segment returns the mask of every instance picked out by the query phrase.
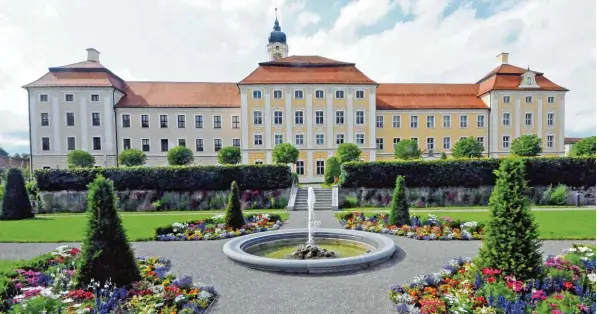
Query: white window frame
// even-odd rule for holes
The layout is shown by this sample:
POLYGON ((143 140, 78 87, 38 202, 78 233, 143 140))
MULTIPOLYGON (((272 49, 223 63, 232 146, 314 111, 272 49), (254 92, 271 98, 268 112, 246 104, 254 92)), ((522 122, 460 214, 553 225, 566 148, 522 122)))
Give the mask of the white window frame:
POLYGON ((481 114, 477 115, 477 128, 485 128, 485 115, 481 114), (481 122, 481 126, 480 124, 481 122))
POLYGON ((532 103, 533 103, 533 96, 525 96, 525 103, 529 104, 532 103))
POLYGON ((534 125, 534 121, 533 114, 532 112, 525 112, 524 115, 524 125, 527 127, 532 127, 534 125), (527 115, 530 115, 530 122, 528 125, 527 120, 527 115))
POLYGON ((180 129, 185 129, 187 124, 186 123, 187 119, 186 118, 186 114, 178 113, 176 115, 177 121, 176 119, 177 124, 177 128, 180 129), (179 122, 180 124, 179 117, 182 116, 183 116, 183 123, 184 127, 180 127, 179 122))
POLYGON ((253 139, 252 144, 253 142, 253 147, 259 147, 263 146, 263 134, 261 133, 254 133, 253 135, 253 139), (257 136, 260 136, 261 140, 261 142, 260 144, 256 144, 257 136))
POLYGON ((169 139, 167 138, 160 138, 160 150, 158 150, 162 153, 166 153, 170 150, 170 146, 169 139), (165 152, 162 148, 162 140, 167 140, 168 146, 167 144, 167 149, 165 152))
POLYGON ((273 98, 276 99, 283 99, 283 94, 284 94, 282 90, 280 89, 274 89, 273 92, 273 98), (279 93, 280 97, 276 97, 276 94, 279 93))
POLYGON ((46 93, 40 93, 39 96, 39 102, 48 102, 49 100, 49 95, 46 93), (41 99, 44 98, 41 96, 45 96, 45 100, 41 99))
POLYGON ((67 102, 74 102, 74 94, 72 93, 65 93, 64 96, 64 101, 67 102), (67 100, 68 96, 72 96, 72 100, 68 101, 70 100, 67 100))
POLYGON ((450 150, 451 148, 451 137, 447 136, 444 136, 442 140, 442 146, 444 150, 450 150), (447 138, 447 142, 446 140, 447 138))
POLYGON ((548 112, 547 111, 546 121, 546 125, 550 127, 555 126, 556 122, 556 117, 555 112, 550 112, 552 111, 548 112), (552 115, 551 124, 549 118, 551 114, 552 115))
POLYGON ((130 145, 129 148, 130 149, 134 148, 132 146, 132 139, 130 138, 122 138, 122 149, 125 150, 126 150, 124 143, 125 145, 125 140, 129 140, 130 145))
POLYGON ((316 90, 315 93, 315 99, 325 99, 325 91, 320 89, 318 90, 316 90), (318 97, 317 95, 319 91, 320 93, 321 91, 322 97, 318 97))
POLYGON ((96 112, 91 112, 91 119, 90 123, 91 127, 98 128, 102 126, 102 121, 101 112, 100 112, 94 111, 96 112), (93 123, 94 121, 93 116, 94 114, 98 114, 99 118, 99 123, 98 125, 94 125, 93 123))
POLYGON ((418 116, 416 115, 410 115, 410 127, 411 129, 415 129, 418 128, 418 116), (414 121, 413 119, 414 117, 414 121))
POLYGON ((363 110, 357 110, 355 113, 355 124, 358 125, 364 125, 365 123, 365 111, 363 110), (363 114, 362 115, 362 121, 359 122, 359 113, 363 114))
POLYGON ((294 136, 294 145, 297 146, 304 146, 305 144, 305 134, 301 133, 296 133, 294 136), (300 138, 301 139, 300 143, 298 143, 298 139, 300 138))
POLYGON ((76 136, 67 136, 66 139, 65 148, 66 146, 66 151, 71 151, 76 150, 76 145, 77 139, 76 141, 76 136), (73 149, 69 149, 68 144, 69 144, 68 142, 69 138, 73 138, 74 140, 74 147, 73 149))
POLYGON ((196 129, 203 129, 205 124, 204 114, 195 114, 194 117, 194 125, 196 129), (201 118, 201 126, 199 127, 197 127, 197 117, 200 116, 201 118))
POLYGON ((392 141, 393 147, 394 149, 395 147, 402 139, 401 137, 394 137, 392 141))
POLYGON ((315 172, 317 176, 321 176, 324 175, 325 171, 325 160, 321 159, 317 159, 315 162, 315 166, 316 170, 315 172), (322 164, 322 166, 320 168, 319 165, 320 161, 322 164), (321 168, 321 171, 318 170, 321 168))
POLYGON ((150 128, 151 124, 150 114, 140 114, 140 125, 139 123, 140 128, 150 128), (143 116, 147 116, 147 127, 143 127, 143 116))
POLYGON ((180 143, 181 139, 182 141, 183 139, 185 144, 184 147, 188 147, 187 144, 187 139, 185 138, 177 138, 177 146, 181 146, 180 143))
POLYGON ((459 116, 459 127, 462 128, 468 128, 468 115, 466 114, 462 114, 460 115, 459 116), (463 126, 463 117, 465 118, 464 121, 465 126, 463 126))
POLYGON ((363 133, 356 133, 355 138, 355 142, 358 146, 362 146, 365 145, 365 134, 363 133), (362 136, 362 143, 359 143, 359 136, 362 136))
POLYGON ((451 128, 451 115, 443 115, 443 117, 442 122, 443 128, 451 128))
POLYGON ((213 141, 213 148, 214 152, 217 152, 223 148, 224 148, 224 143, 222 138, 214 138, 213 141), (218 150, 216 150, 216 141, 220 140, 218 141, 220 141, 220 149, 218 150))
POLYGON ((346 143, 346 137, 344 133, 336 133, 335 136, 335 140, 334 142, 336 146, 339 146, 341 144, 346 143), (338 136, 341 136, 342 138, 342 143, 338 143, 338 136))
POLYGON ((234 129, 240 129, 241 127, 241 122, 240 115, 232 115, 231 118, 231 128, 234 129), (235 127, 234 124, 235 123, 234 120, 235 117, 239 118, 238 119, 238 127, 235 127))
POLYGON ((305 123, 305 112, 302 110, 295 110, 294 113, 294 125, 304 125, 305 123), (297 113, 298 113, 300 112, 301 119, 301 123, 297 123, 297 113))
POLYGON ((325 111, 323 110, 316 110, 315 113, 315 124, 318 125, 324 125, 325 123, 325 111), (317 120, 318 119, 317 114, 319 112, 320 112, 322 113, 321 122, 320 124, 317 120))
POLYGON ((262 99, 263 95, 263 92, 262 91, 258 89, 254 89, 253 91, 252 89, 252 98, 255 99, 262 99))
POLYGON ((142 138, 141 141, 141 146, 140 144, 141 148, 140 146, 141 151, 146 152, 150 152, 151 150, 151 140, 148 138, 142 138), (148 149, 149 150, 145 151, 143 146, 144 146, 143 142, 145 141, 146 139, 148 143, 148 149))
POLYGON ((305 161, 301 159, 298 159, 295 164, 295 171, 297 175, 305 175, 305 161), (302 173, 299 173, 298 169, 301 168, 302 169, 302 173), (301 164, 301 166, 299 168, 299 161, 301 164))
POLYGON ((40 151, 51 151, 52 147, 52 143, 51 136, 44 136, 40 138, 40 151), (43 149, 43 139, 46 138, 48 139, 48 149, 46 150, 43 149))
POLYGON ((512 117, 511 113, 508 111, 504 111, 506 112, 502 112, 502 126, 511 126, 512 122, 512 120, 511 122, 512 117), (508 120, 507 118, 508 123, 507 124, 503 123, 507 120, 505 118, 507 114, 508 120))
POLYGON ((158 119, 158 124, 160 129, 163 128, 169 128, 169 115, 165 113, 159 113, 157 117, 158 119), (166 116, 166 127, 164 127, 162 126, 162 122, 161 118, 162 116, 166 116))
POLYGON ((241 139, 239 138, 233 138, 232 141, 232 146, 235 147, 239 147, 240 149, 241 145, 241 139), (234 145, 234 143, 237 139, 239 144, 238 146, 234 145))
POLYGON ((97 136, 92 136, 91 147, 92 151, 102 151, 103 147, 102 142, 103 144, 102 137, 103 136, 99 135, 97 136), (94 144, 94 138, 99 138, 100 140, 100 149, 95 149, 94 144))
POLYGON ((365 92, 366 91, 359 89, 355 91, 355 98, 358 99, 364 99, 365 97, 365 92), (359 97, 359 93, 362 93, 361 97, 359 97))
POLYGON ((346 123, 346 119, 345 110, 335 110, 334 113, 334 124, 337 125, 344 125, 346 123), (338 123, 338 113, 342 112, 342 122, 340 123, 338 123))
POLYGON ((273 143, 274 147, 280 144, 284 143, 284 133, 274 133, 273 139, 273 143), (280 143, 276 143, 276 139, 278 138, 281 138, 281 142, 280 143))
POLYGON ((263 111, 259 110, 253 110, 252 121, 253 119, 253 125, 262 126, 264 121, 263 122, 264 118, 263 111))
POLYGON ((510 147, 511 141, 511 137, 508 135, 502 135, 501 146, 502 148, 507 149, 505 148, 509 149, 510 147), (503 140, 507 137, 508 139, 508 141, 503 140), (508 145, 505 145, 506 144, 508 145))
POLYGON ((376 115, 376 128, 383 128, 384 126, 384 115, 376 115))
POLYGON ((345 91, 342 89, 338 89, 334 91, 334 98, 337 99, 345 99, 345 91), (341 97, 337 97, 339 96, 340 93, 341 95, 341 97))
POLYGON ((325 144, 325 134, 323 133, 319 133, 315 134, 315 144, 318 146, 324 146, 325 144), (322 142, 323 143, 318 143, 318 137, 321 136, 322 142))
POLYGON ((435 138, 433 137, 427 137, 426 140, 426 147, 427 151, 434 151, 435 149, 435 138), (432 146, 432 148, 429 148, 429 146, 431 144, 432 146), (431 143, 430 142, 429 140, 431 139, 432 140, 431 143))
MULTIPOLYGON (((71 111, 66 111, 65 114, 65 127, 71 128, 69 127, 75 127, 76 125, 76 119, 75 112, 71 111), (68 113, 73 114, 73 125, 68 125, 68 113)), ((101 117, 100 119, 100 126, 101 124, 101 117)))
POLYGON ((295 90, 294 91, 294 99, 304 99, 304 91, 299 89, 295 90), (296 97, 299 96, 301 97, 296 97))
POLYGON ((212 118, 212 125, 213 129, 221 129, 223 128, 223 122, 222 115, 213 115, 212 118), (216 117, 220 117, 220 127, 218 128, 216 126, 216 117))
POLYGON ((90 102, 100 102, 100 95, 95 93, 91 94, 90 95, 90 102), (93 96, 97 96, 97 99, 99 100, 95 101, 93 100, 93 96))
POLYGON ((550 133, 546 135, 546 148, 553 149, 555 148, 556 139, 555 135, 550 133), (549 138, 550 140, 550 136, 552 140, 551 142, 551 146, 549 145, 550 143, 549 138))
POLYGON ((273 113, 273 119, 274 125, 283 125, 284 123, 284 114, 282 110, 274 110, 273 113), (280 113, 280 123, 277 123, 276 120, 276 113, 280 113))
POLYGON ((205 150, 205 142, 203 138, 195 138, 195 152, 204 152, 205 150), (198 148, 198 140, 200 140, 201 144, 201 150, 196 149, 198 148))
POLYGON ((510 103, 511 99, 511 97, 509 96, 503 96, 502 101, 504 103, 510 103))
POLYGON ((399 115, 393 115, 392 118, 392 127, 395 128, 400 128, 401 126, 401 116, 399 115))
POLYGON ((376 141, 375 144, 376 150, 381 151, 383 151, 385 143, 384 142, 384 138, 382 137, 376 137, 376 141))
POLYGON ((431 115, 427 115, 426 118, 426 124, 427 128, 435 128, 435 116, 431 115), (430 127, 430 123, 431 121, 431 126, 430 127), (431 120, 430 119, 431 117, 431 120))
POLYGON ((130 128, 132 124, 132 115, 129 113, 121 113, 120 117, 121 117, 120 121, 121 123, 121 127, 124 128, 130 128), (129 126, 127 127, 125 127, 123 121, 124 123, 124 116, 128 116, 129 122, 129 126))
POLYGON ((553 104, 554 102, 555 104, 555 96, 548 96, 547 99, 547 103, 553 104))

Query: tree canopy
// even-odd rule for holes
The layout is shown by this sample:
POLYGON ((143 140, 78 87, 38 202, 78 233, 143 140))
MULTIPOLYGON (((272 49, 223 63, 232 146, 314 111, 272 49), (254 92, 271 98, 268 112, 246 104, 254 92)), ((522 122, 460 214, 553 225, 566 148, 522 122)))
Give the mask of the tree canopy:
POLYGON ((513 154, 517 156, 528 157, 536 156, 542 152, 542 141, 537 135, 533 134, 525 134, 513 140, 512 145, 511 143, 510 149, 513 154))
POLYGON ((282 143, 275 146, 273 150, 272 156, 275 163, 284 164, 296 163, 298 159, 299 155, 299 150, 295 147, 288 143, 282 143))
POLYGON ((408 160, 409 159, 418 159, 421 157, 421 153, 419 149, 416 141, 412 139, 407 139, 401 141, 395 145, 395 149, 394 154, 395 158, 400 159, 408 160))
POLYGON ((475 138, 471 136, 463 139, 457 142, 454 146, 452 152, 452 156, 455 158, 477 158, 482 157, 482 153, 484 149, 482 144, 478 142, 475 138))

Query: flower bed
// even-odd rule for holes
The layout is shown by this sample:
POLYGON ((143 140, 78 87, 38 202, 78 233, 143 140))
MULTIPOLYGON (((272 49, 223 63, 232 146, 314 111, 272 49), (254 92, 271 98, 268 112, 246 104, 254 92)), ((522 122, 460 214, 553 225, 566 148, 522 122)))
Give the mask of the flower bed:
POLYGON ((80 256, 80 249, 65 246, 58 248, 50 254, 45 254, 25 263, 9 274, 0 274, 0 312, 15 313, 186 313, 204 313, 218 295, 213 287, 193 284, 191 277, 185 276, 178 278, 169 272, 171 265, 169 260, 159 257, 136 258, 142 279, 127 289, 115 287, 108 283, 102 287, 96 283, 84 288, 76 288, 72 278, 76 272, 75 267, 80 256))
POLYGON ((544 278, 522 282, 498 269, 486 269, 476 270, 470 259, 454 259, 438 273, 416 277, 409 285, 397 285, 391 288, 390 297, 398 313, 521 313, 549 313, 553 314, 576 313, 595 313, 595 246, 575 246, 561 255, 548 257, 543 264, 544 278))
POLYGON ((225 239, 254 233, 277 230, 282 226, 281 216, 274 214, 260 214, 245 215, 245 220, 246 224, 243 228, 239 229, 226 228, 224 221, 224 215, 218 215, 208 219, 174 223, 169 226, 156 228, 156 240, 161 241, 188 241, 225 239))
POLYGON ((339 221, 345 229, 358 230, 370 232, 396 235, 403 236, 419 240, 478 240, 483 238, 483 224, 473 221, 464 222, 447 217, 438 218, 437 216, 429 214, 429 217, 422 220, 417 216, 411 216, 411 225, 397 226, 388 224, 389 215, 385 214, 366 215, 363 213, 355 212, 344 215, 339 221))

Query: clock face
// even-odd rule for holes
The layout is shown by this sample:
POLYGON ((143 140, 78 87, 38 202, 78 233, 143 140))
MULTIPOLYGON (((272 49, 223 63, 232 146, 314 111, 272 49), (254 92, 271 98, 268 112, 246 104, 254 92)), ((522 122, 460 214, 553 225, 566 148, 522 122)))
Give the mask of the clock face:
POLYGON ((276 50, 280 50, 278 49, 280 48, 278 44, 275 48, 276 50))

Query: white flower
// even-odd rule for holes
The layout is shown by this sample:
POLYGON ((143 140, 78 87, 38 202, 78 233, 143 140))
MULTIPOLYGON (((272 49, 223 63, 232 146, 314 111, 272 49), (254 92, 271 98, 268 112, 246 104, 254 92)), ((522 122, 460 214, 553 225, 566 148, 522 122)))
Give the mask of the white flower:
POLYGON ((175 299, 174 302, 178 304, 179 303, 183 302, 185 299, 186 298, 182 295, 178 295, 175 299))
POLYGON ((589 274, 588 275, 588 279, 593 283, 595 283, 597 278, 596 279, 596 275, 595 273, 591 273, 589 274))
POLYGON ((74 301, 74 299, 70 298, 66 298, 68 299, 65 299, 61 302, 66 303, 70 303, 74 301))

